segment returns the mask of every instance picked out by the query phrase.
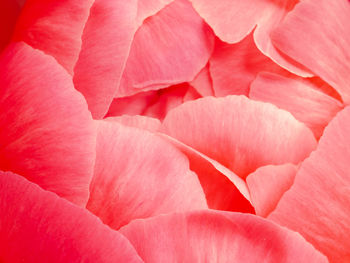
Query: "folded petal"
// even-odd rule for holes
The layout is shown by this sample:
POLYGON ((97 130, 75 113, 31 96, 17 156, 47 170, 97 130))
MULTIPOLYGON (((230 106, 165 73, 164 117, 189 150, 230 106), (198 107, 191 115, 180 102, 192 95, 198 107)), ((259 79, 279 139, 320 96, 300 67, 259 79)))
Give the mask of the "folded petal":
POLYGON ((190 82, 190 85, 202 96, 213 96, 214 94, 213 87, 212 78, 210 74, 209 67, 209 62, 198 74, 195 78, 195 79, 190 82))
POLYGON ((255 45, 252 35, 250 34, 247 38, 236 44, 227 44, 217 39, 213 54, 209 61, 210 65, 210 72, 213 82, 213 87, 215 96, 238 95, 248 95, 249 91, 249 86, 259 72, 263 71, 276 72, 284 72, 284 70, 259 51, 255 45))
POLYGON ((289 113, 270 104, 254 101, 242 96, 228 96, 224 98, 208 97, 185 103, 169 112, 163 123, 164 132, 222 164, 241 177, 244 178, 259 167, 270 164, 281 164, 290 162, 296 164, 305 159, 316 146, 316 141, 312 133, 306 126, 299 122, 289 113))
POLYGON ((26 262, 31 263, 44 262, 61 263, 70 262, 74 263, 85 262, 142 262, 132 245, 122 235, 106 226, 96 217, 89 213, 84 209, 72 204, 52 193, 44 190, 22 177, 15 174, 0 172, 0 216, 1 220, 0 229, 0 257, 3 262, 26 262))
POLYGON ((314 132, 316 138, 320 138, 325 127, 336 114, 343 106, 339 101, 323 92, 318 88, 318 84, 311 81, 299 78, 284 77, 276 74, 266 73, 260 73, 251 85, 250 90, 249 97, 253 99, 272 103, 278 107, 286 110, 292 113, 295 118, 304 123, 314 132))
POLYGON ((273 165, 264 166, 259 168, 254 172, 248 175, 246 179, 250 194, 253 205, 255 209, 256 214, 260 216, 267 217, 269 213, 273 211, 281 198, 286 191, 289 190, 293 183, 297 170, 297 166, 290 164, 286 164, 282 165, 277 166, 273 165))
POLYGON ((285 193, 274 212, 268 218, 276 222, 300 233, 319 250, 325 254, 329 258, 331 262, 347 262, 350 258, 350 244, 349 240, 350 228, 350 218, 349 220, 350 209, 349 205, 350 199, 350 180, 349 175, 350 165, 349 161, 350 155, 350 143, 349 139, 350 129, 350 109, 348 106, 336 116, 329 124, 320 140, 317 150, 310 155, 310 157, 303 162, 297 174, 293 185, 290 190, 285 193))
POLYGON ((82 38, 82 44, 80 56, 74 71, 74 82, 75 86, 85 97, 88 103, 90 110, 95 118, 103 118, 116 94, 130 49, 133 37, 136 30, 136 22, 137 0, 125 1, 103 0, 96 0, 91 9, 89 18, 86 24, 82 38))
POLYGON ((237 213, 203 211, 180 214, 174 214, 143 220, 137 220, 120 230, 128 238, 145 262, 215 262, 219 263, 232 262, 311 262, 319 263, 328 262, 325 256, 317 251, 298 234, 276 225, 256 216, 237 213))
POLYGON ((85 205, 89 194, 89 186, 92 176, 95 157, 96 135, 96 129, 84 99, 74 88, 70 75, 51 57, 22 43, 17 43, 9 46, 0 58, 0 112, 5 113, 0 116, 0 169, 17 173, 38 184, 44 189, 52 191, 76 204, 85 205))
POLYGON ((138 30, 135 35, 121 83, 116 97, 130 96, 143 90, 159 89, 171 85, 193 80, 198 73, 206 64, 212 51, 213 45, 213 35, 210 29, 194 10, 191 5, 187 0, 176 0, 151 17, 145 20, 143 24, 138 30))
POLYGON ((189 168, 188 160, 183 154, 170 144, 153 134, 142 130, 123 126, 117 123, 100 121, 97 140, 97 154, 95 168, 95 174, 90 189, 91 193, 87 208, 101 218, 103 222, 116 229, 127 224, 132 220, 138 218, 145 218, 156 215, 178 211, 185 211, 206 208, 207 206, 204 194, 197 177, 189 168))
POLYGON ((0 52, 2 51, 9 42, 13 33, 14 28, 18 17, 20 13, 21 8, 20 4, 13 0, 2 0, 0 3, 0 52))
POLYGON ((350 42, 350 4, 348 0, 336 0, 332 1, 322 0, 303 0, 297 5, 293 11, 289 13, 283 22, 272 34, 273 43, 278 49, 305 66, 332 86, 338 91, 347 105, 350 101, 350 64, 348 63, 350 56, 350 52, 349 48, 350 42))
POLYGON ((79 1, 81 0, 63 0, 59 1, 53 0, 26 0, 25 4, 23 8, 15 30, 13 39, 16 41, 23 41, 36 49, 42 50, 45 53, 51 55, 71 74, 73 74, 73 69, 78 58, 81 47, 81 38, 84 27, 88 17, 90 8, 94 0, 79 1))

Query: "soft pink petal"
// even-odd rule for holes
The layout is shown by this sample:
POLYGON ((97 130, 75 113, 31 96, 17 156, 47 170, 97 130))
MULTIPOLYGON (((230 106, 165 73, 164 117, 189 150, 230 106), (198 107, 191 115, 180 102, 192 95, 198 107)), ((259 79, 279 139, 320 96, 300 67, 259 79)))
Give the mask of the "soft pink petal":
POLYGON ((0 112, 4 113, 0 116, 0 169, 13 171, 38 184, 45 189, 52 191, 65 198, 75 203, 82 205, 86 203, 89 193, 89 185, 92 177, 95 154, 96 129, 84 99, 74 88, 70 75, 51 57, 22 43, 10 45, 0 58, 0 112))
POLYGON ((21 6, 16 1, 12 0, 1 0, 0 5, 0 52, 2 51, 9 42, 13 33, 13 31, 21 9, 21 6))
POLYGON ((348 104, 350 101, 350 66, 349 62, 350 56, 350 52, 349 48, 350 44, 350 2, 347 0, 334 0, 330 1, 324 0, 303 0, 288 15, 281 25, 273 32, 272 36, 273 44, 283 52, 300 63, 304 65, 331 85, 340 93, 344 102, 348 104))
POLYGON ((276 166, 272 165, 264 166, 259 168, 254 172, 249 175, 246 179, 247 183, 250 193, 251 199, 257 215, 265 217, 271 212, 273 211, 284 193, 292 186, 297 170, 297 166, 290 164, 285 164, 276 166))
POLYGON ((74 71, 75 74, 74 79, 75 86, 85 97, 88 103, 90 110, 95 118, 102 118, 106 113, 117 91, 127 59, 136 27, 137 0, 128 1, 102 0, 96 0, 90 12, 89 18, 86 24, 82 38, 82 46, 80 55, 74 71))
POLYGON ((143 25, 136 32, 121 84, 116 97, 130 96, 143 90, 158 89, 171 85, 193 80, 198 73, 206 64, 212 51, 213 45, 213 36, 210 29, 198 15, 187 0, 176 0, 167 6, 158 13, 144 21, 143 25))
POLYGON ((298 163, 307 157, 316 146, 316 141, 311 131, 306 126, 299 122, 289 113, 270 104, 254 101, 242 96, 229 96, 224 98, 218 98, 208 97, 185 103, 169 112, 163 123, 164 132, 222 164, 241 177, 244 178, 259 167, 270 164, 298 163))
POLYGON ((298 234, 276 225, 256 216, 238 213, 216 212, 208 210, 183 214, 174 214, 143 220, 137 220, 120 230, 134 246, 143 260, 150 263, 157 262, 210 262, 214 263, 251 262, 291 263, 300 262, 312 262, 319 263, 328 262, 325 256, 317 251, 298 234))
POLYGON ((127 224, 132 220, 138 218, 145 218, 156 215, 178 211, 185 211, 207 207, 204 194, 197 177, 189 168, 188 160, 183 154, 170 144, 153 134, 142 130, 123 126, 117 123, 103 121, 99 122, 99 130, 97 140, 97 154, 95 168, 95 174, 90 189, 91 193, 87 208, 102 219, 104 223, 116 229, 127 224))
POLYGON ((117 122, 130 127, 134 127, 147 130, 153 132, 157 132, 161 127, 161 123, 158 119, 139 115, 129 116, 131 115, 121 115, 123 116, 111 117, 104 119, 107 121, 117 122))
POLYGON ((258 50, 254 42, 251 33, 249 36, 240 42, 232 45, 224 43, 217 39, 214 51, 212 56, 210 59, 210 72, 213 82, 213 87, 215 96, 238 95, 248 95, 249 91, 249 86, 259 72, 263 71, 276 72, 283 72, 283 69, 281 68, 258 50))
POLYGON ((16 27, 14 37, 14 41, 23 41, 36 49, 42 50, 45 53, 51 55, 71 74, 73 74, 73 69, 78 58, 81 47, 81 38, 84 27, 88 17, 90 8, 94 0, 62 0, 58 1, 54 0, 26 0, 16 27))
POLYGON ((142 262, 135 250, 128 241, 121 234, 108 228, 96 217, 89 213, 84 209, 76 206, 50 192, 43 190, 38 186, 15 174, 0 172, 0 216, 1 220, 0 229, 0 257, 2 262, 18 262, 35 263, 39 262, 62 263, 70 262, 74 263, 87 262, 142 262))
POLYGON ((212 79, 210 73, 209 68, 209 64, 207 64, 198 74, 193 81, 190 82, 190 85, 202 96, 213 96, 214 94, 212 79))
POLYGON ((325 130, 323 135, 319 141, 319 145, 316 151, 312 153, 310 157, 304 161, 296 176, 294 183, 291 189, 285 193, 274 212, 268 217, 273 221, 299 232, 318 249, 328 256, 331 262, 347 262, 350 258, 350 243, 349 239, 350 229, 350 209, 349 205, 350 199, 350 180, 349 176, 350 164, 350 143, 349 139, 350 129, 350 109, 348 106, 336 116, 325 130))
POLYGON ((323 130, 336 113, 342 109, 342 104, 337 100, 322 92, 313 82, 298 78, 288 78, 276 74, 266 73, 260 73, 251 86, 249 97, 253 99, 272 103, 273 104, 292 113, 295 118, 304 123, 312 130, 317 138, 321 137, 323 130))
POLYGON ((138 0, 137 15, 137 25, 141 25, 145 19, 149 17, 154 15, 167 5, 174 1, 175 0, 138 0))

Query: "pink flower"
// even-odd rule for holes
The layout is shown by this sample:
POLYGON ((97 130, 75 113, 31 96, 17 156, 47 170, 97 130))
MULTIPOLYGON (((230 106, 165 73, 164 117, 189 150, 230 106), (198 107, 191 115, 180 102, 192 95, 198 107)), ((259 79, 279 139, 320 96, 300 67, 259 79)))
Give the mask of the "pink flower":
POLYGON ((200 0, 60 0, 37 0, 15 1, 4 0, 0 5, 0 189, 0 261, 9 262, 316 262, 347 262, 350 258, 349 226, 350 222, 349 131, 350 43, 350 3, 346 0, 321 1, 311 0, 224 0, 220 1, 200 0))

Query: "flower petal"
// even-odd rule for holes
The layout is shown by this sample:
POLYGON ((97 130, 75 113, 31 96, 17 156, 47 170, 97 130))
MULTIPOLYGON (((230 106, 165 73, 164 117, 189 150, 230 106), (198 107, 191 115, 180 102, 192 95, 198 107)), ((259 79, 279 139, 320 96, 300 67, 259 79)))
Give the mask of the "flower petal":
POLYGON ((184 155, 174 147, 154 134, 138 129, 123 126, 117 123, 103 121, 99 122, 99 130, 97 140, 97 154, 95 168, 95 174, 90 189, 91 193, 87 208, 102 219, 105 224, 117 229, 137 218, 145 218, 156 215, 178 211, 185 211, 207 207, 204 194, 196 175, 190 171, 188 161, 184 155))
POLYGON ((14 27, 21 10, 21 6, 16 1, 12 0, 2 0, 0 3, 0 52, 2 51, 9 42, 13 33, 14 27))
POLYGON ((158 119, 139 115, 129 116, 131 115, 121 115, 123 116, 111 117, 104 119, 107 121, 114 121, 130 127, 134 127, 147 130, 153 132, 159 131, 161 127, 161 123, 158 119))
POLYGON ((264 166, 259 168, 254 172, 248 175, 247 179, 246 179, 249 190, 254 208, 257 215, 265 217, 271 212, 273 211, 284 193, 292 186, 297 170, 297 166, 290 164, 285 164, 276 166, 272 165, 264 166))
POLYGON ((50 192, 43 190, 38 186, 15 174, 0 172, 0 216, 1 220, 0 231, 0 257, 3 262, 26 262, 30 263, 43 262, 73 262, 142 262, 135 250, 127 240, 117 232, 110 229, 94 216, 83 209, 72 204, 50 192))
POLYGON ((137 220, 120 230, 134 246, 143 260, 150 263, 157 262, 218 262, 222 263, 229 262, 284 262, 288 263, 301 262, 313 262, 317 263, 328 262, 326 258, 303 239, 299 234, 280 227, 256 216, 245 214, 216 212, 208 210, 183 214, 174 214, 143 220, 137 220))
POLYGON ((116 97, 130 96, 143 90, 158 89, 171 85, 193 80, 198 73, 206 64, 212 51, 213 45, 213 36, 210 29, 198 15, 187 0, 176 0, 164 8, 158 13, 144 21, 143 25, 139 28, 135 35, 130 53, 119 89, 116 97))
POLYGON ((78 58, 81 47, 81 38, 84 27, 88 17, 90 8, 94 0, 88 0, 84 1, 78 0, 26 0, 14 32, 14 41, 23 41, 36 49, 42 50, 45 53, 51 55, 71 74, 73 74, 73 69, 78 58))
POLYGON ((350 43, 350 4, 348 0, 336 0, 332 1, 322 0, 303 0, 297 5, 293 11, 289 13, 283 22, 272 34, 273 43, 276 47, 289 56, 307 67, 313 72, 327 82, 337 90, 346 104, 350 103, 350 91, 349 87, 350 83, 350 65, 348 62, 350 58, 350 53, 349 49, 350 43))
POLYGON ((349 205, 350 199, 350 180, 349 175, 350 165, 349 161, 350 155, 350 144, 349 140, 350 128, 350 109, 348 106, 336 116, 326 128, 316 151, 312 153, 310 157, 303 162, 297 174, 292 188, 284 194, 276 209, 270 214, 269 219, 287 227, 300 233, 319 250, 325 254, 329 258, 331 262, 347 262, 350 258, 350 244, 349 240, 350 226, 350 218, 349 220, 350 209, 349 205))
POLYGON ((51 57, 22 43, 17 43, 9 46, 0 58, 0 112, 5 113, 0 116, 0 169, 17 173, 38 184, 44 189, 52 191, 76 204, 85 205, 89 194, 89 185, 92 177, 95 158, 96 136, 96 129, 84 99, 74 88, 70 75, 51 57))
POLYGON ((202 96, 212 96, 214 95, 212 79, 210 73, 209 68, 209 64, 207 64, 198 74, 195 78, 195 79, 190 82, 190 85, 202 96))
POLYGON ((244 178, 259 167, 270 164, 298 163, 307 157, 316 146, 316 141, 311 131, 298 121, 288 112, 281 110, 270 104, 250 100, 243 96, 229 96, 224 98, 217 98, 209 97, 186 103, 169 112, 163 123, 164 132, 222 164, 241 177, 244 178))
POLYGON ((136 30, 136 21, 137 4, 136 0, 126 1, 102 0, 96 0, 91 9, 90 15, 85 27, 82 39, 82 46, 80 55, 74 71, 74 83, 76 88, 84 94, 94 118, 103 118, 107 111, 118 89, 122 75, 129 52, 134 34, 136 30))
POLYGON ((272 103, 273 104, 292 113, 295 118, 304 123, 314 132, 316 138, 320 138, 323 132, 323 130, 329 122, 343 106, 339 101, 322 92, 315 83, 305 80, 305 79, 285 77, 276 74, 266 73, 260 73, 251 85, 249 97, 258 100, 272 103))

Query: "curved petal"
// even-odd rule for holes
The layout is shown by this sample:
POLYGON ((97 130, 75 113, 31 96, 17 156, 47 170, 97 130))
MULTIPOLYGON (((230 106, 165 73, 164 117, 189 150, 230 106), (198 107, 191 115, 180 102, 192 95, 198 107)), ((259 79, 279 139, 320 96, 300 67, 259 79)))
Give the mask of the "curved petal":
POLYGON ((89 15, 90 8, 94 0, 62 0, 58 1, 54 0, 26 0, 14 32, 14 41, 24 41, 35 49, 39 49, 45 53, 53 56, 70 74, 73 74, 73 69, 78 58, 81 47, 81 38, 84 27, 89 15))
POLYGON ((288 263, 301 262, 325 263, 329 261, 309 244, 298 234, 276 225, 256 216, 237 213, 221 213, 208 210, 183 214, 174 214, 143 220, 137 220, 120 230, 134 246, 143 260, 150 263, 157 262, 211 262, 215 263, 236 262, 284 262, 288 263))
POLYGON ((185 156, 174 147, 154 134, 134 128, 126 127, 116 123, 100 121, 97 140, 97 153, 94 177, 90 189, 91 193, 87 208, 101 218, 103 222, 116 229, 137 218, 145 218, 156 215, 178 211, 186 211, 196 209, 207 208, 204 194, 196 175, 190 171, 188 161, 185 156))
POLYGON ((0 216, 1 220, 0 231, 0 257, 3 262, 26 262, 31 263, 44 262, 61 263, 70 262, 74 263, 85 262, 142 262, 132 245, 119 233, 108 228, 96 217, 89 213, 84 209, 76 206, 50 192, 43 190, 38 186, 15 174, 0 172, 0 216))
POLYGON ((159 89, 171 85, 193 80, 198 73, 206 64, 212 51, 213 45, 213 35, 210 29, 198 15, 187 0, 176 0, 164 8, 158 13, 144 21, 143 25, 139 28, 135 35, 130 53, 119 89, 116 97, 130 96, 143 90, 159 89))
POLYGON ((162 9, 167 5, 174 1, 175 0, 138 0, 137 15, 137 25, 141 25, 144 21, 147 18, 154 15, 162 9))
POLYGON ((284 70, 259 51, 255 45, 251 33, 249 36, 240 42, 232 45, 224 43, 217 39, 213 54, 209 61, 210 65, 210 71, 213 82, 213 87, 215 96, 238 95, 248 95, 249 91, 249 86, 259 72, 264 71, 284 73, 284 70))
POLYGON ((250 98, 271 103, 292 113, 295 118, 304 123, 311 129, 317 138, 320 138, 324 129, 329 122, 343 107, 339 101, 322 92, 313 82, 304 80, 304 79, 285 77, 276 74, 266 73, 260 73, 251 86, 249 96, 250 98))
POLYGON ((255 209, 256 214, 260 216, 266 217, 274 210, 282 196, 292 185, 297 171, 297 166, 290 164, 285 164, 276 166, 272 165, 264 166, 259 168, 254 172, 248 175, 246 179, 250 194, 253 205, 255 209))
POLYGON ((348 106, 336 116, 329 124, 319 142, 319 145, 316 151, 312 153, 310 157, 303 162, 297 174, 292 188, 284 194, 277 207, 272 214, 268 218, 300 233, 319 250, 329 257, 331 262, 347 262, 350 258, 350 244, 349 240, 350 228, 350 218, 349 220, 350 209, 349 205, 350 199, 350 180, 349 175, 350 165, 349 161, 350 157, 350 143, 349 139, 350 129, 350 109, 348 106))
POLYGON ((21 8, 20 4, 13 0, 2 0, 0 3, 0 52, 2 51, 9 42, 12 36, 15 25, 18 17, 20 13, 21 8))
POLYGON ((224 98, 208 97, 185 103, 169 112, 163 123, 163 128, 165 133, 181 141, 225 166, 241 177, 244 178, 259 167, 270 164, 298 163, 307 157, 316 146, 316 141, 311 131, 298 121, 288 112, 281 110, 270 104, 255 101, 248 99, 244 96, 228 96, 224 98))
POLYGON ((272 39, 273 43, 278 49, 305 66, 332 86, 338 91, 347 105, 350 101, 350 65, 348 62, 350 58, 350 22, 349 18, 350 14, 350 4, 348 0, 336 0, 332 1, 322 0, 303 0, 297 5, 293 11, 289 13, 283 22, 272 34, 272 39))
POLYGON ((190 84, 200 95, 204 97, 207 96, 212 96, 214 95, 212 79, 210 74, 209 67, 209 62, 198 74, 195 78, 195 79, 190 82, 190 84))
POLYGON ((0 169, 17 173, 38 184, 45 189, 52 191, 76 204, 85 205, 88 198, 89 192, 89 186, 92 176, 95 157, 96 135, 96 129, 84 99, 74 88, 70 75, 51 57, 22 43, 10 45, 0 58, 0 112, 5 113, 0 116, 0 169))
POLYGON ((89 18, 86 24, 82 38, 82 44, 80 56, 74 71, 74 82, 75 86, 85 97, 94 118, 103 118, 107 111, 117 91, 129 53, 133 37, 136 30, 136 21, 137 4, 136 0, 126 1, 102 0, 96 0, 92 6, 89 18))
POLYGON ((117 122, 130 127, 134 127, 147 130, 153 132, 159 131, 161 127, 161 123, 158 119, 139 115, 129 116, 131 115, 121 115, 123 116, 111 117, 104 119, 107 121, 117 122))

